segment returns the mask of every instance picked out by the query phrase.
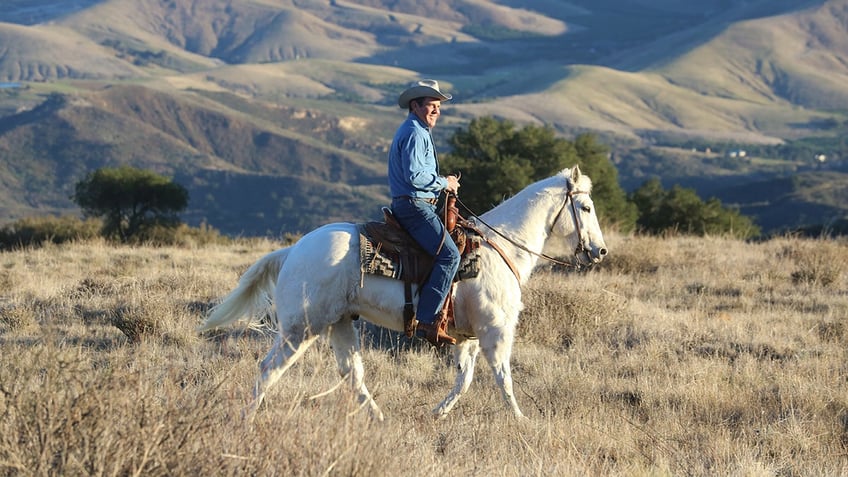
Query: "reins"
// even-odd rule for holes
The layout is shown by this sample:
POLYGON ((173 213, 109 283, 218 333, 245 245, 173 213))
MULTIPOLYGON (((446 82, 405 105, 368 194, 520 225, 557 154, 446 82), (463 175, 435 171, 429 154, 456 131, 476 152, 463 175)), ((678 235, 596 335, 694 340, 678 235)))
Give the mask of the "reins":
MULTIPOLYGON (((546 260, 550 262, 561 266, 572 267, 579 270, 584 265, 581 263, 576 264, 562 261, 543 253, 531 250, 526 246, 517 242, 513 239, 507 236, 486 222, 477 214, 473 211, 457 197, 456 201, 477 221, 484 225, 491 230, 497 235, 516 247, 532 255, 546 260)), ((579 244, 575 251, 575 257, 581 252, 586 252, 579 220, 573 198, 573 195, 580 192, 569 190, 562 207, 555 217, 551 227, 551 231, 561 216, 566 207, 567 203, 571 201, 571 214, 574 221, 579 240, 579 244)), ((494 243, 487 240, 488 243, 497 249, 497 247, 494 243)))

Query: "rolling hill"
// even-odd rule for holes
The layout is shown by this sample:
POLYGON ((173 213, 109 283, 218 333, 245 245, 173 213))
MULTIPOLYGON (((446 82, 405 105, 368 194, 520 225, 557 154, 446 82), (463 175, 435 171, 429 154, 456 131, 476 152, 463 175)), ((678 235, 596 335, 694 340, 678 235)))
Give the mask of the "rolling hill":
MULTIPOLYGON (((327 217, 340 221, 352 206, 367 207, 377 212, 386 194, 380 161, 352 151, 357 144, 341 132, 350 127, 339 118, 301 109, 244 104, 237 98, 215 100, 201 94, 172 94, 134 85, 115 85, 94 91, 76 92, 69 101, 65 95, 55 94, 37 108, 0 119, 0 151, 4 151, 4 187, 10 196, 27 197, 26 206, 53 212, 66 208, 75 183, 88 171, 99 167, 127 164, 175 177, 190 190, 192 199, 188 215, 198 222, 219 223, 213 218, 228 215, 221 207, 251 209, 272 216, 285 226, 310 225, 327 217), (341 204, 334 204, 335 211, 320 206, 286 213, 280 204, 315 203, 301 196, 302 191, 313 191, 319 197, 338 189, 341 204), (232 182, 250 191, 250 197, 241 198, 239 192, 225 185, 232 182), (246 112, 226 107, 222 103, 243 107, 246 112), (216 185, 210 177, 218 177, 223 184, 216 185), (222 196, 208 196, 218 189, 222 196), (261 182, 263 186, 251 185, 251 180, 261 182), (278 125, 292 123, 287 129, 278 125)), ((226 230, 232 233, 258 233, 241 213, 228 220, 226 230)), ((371 145, 363 143, 361 149, 365 152, 371 145)))
MULTIPOLYGON (((334 0, 302 3, 277 0, 12 0, 0 13, 0 84, 0 138, 0 209, 8 220, 27 215, 76 211, 68 198, 75 182, 95 167, 123 163, 167 173, 188 187, 192 198, 186 218, 190 223, 206 222, 227 233, 258 234, 308 230, 329 220, 360 220, 374 217, 386 198, 384 158, 394 128, 404 115, 394 104, 398 90, 417 77, 437 77, 455 94, 435 135, 440 142, 471 118, 487 114, 516 122, 546 124, 565 135, 594 130, 610 144, 624 184, 631 188, 650 175, 692 186, 762 218, 770 230, 848 215, 831 188, 817 187, 803 199, 812 212, 781 222, 772 209, 792 199, 792 194, 769 195, 767 186, 751 202, 739 202, 736 188, 764 181, 780 181, 809 167, 802 161, 782 168, 763 167, 770 157, 740 165, 688 152, 687 140, 720 150, 747 145, 779 144, 802 138, 844 136, 848 105, 848 0, 709 0, 683 3, 670 0, 504 0, 441 0, 436 6, 412 0, 334 0)), ((833 155, 824 183, 842 183, 841 158, 833 155)))
POLYGON ((57 26, 47 28, 39 26, 29 27, 0 23, 0 48, 2 52, 0 63, 0 77, 5 81, 41 81, 67 78, 116 80, 146 77, 147 73, 127 62, 115 57, 112 51, 98 44, 86 37, 72 30, 57 26))

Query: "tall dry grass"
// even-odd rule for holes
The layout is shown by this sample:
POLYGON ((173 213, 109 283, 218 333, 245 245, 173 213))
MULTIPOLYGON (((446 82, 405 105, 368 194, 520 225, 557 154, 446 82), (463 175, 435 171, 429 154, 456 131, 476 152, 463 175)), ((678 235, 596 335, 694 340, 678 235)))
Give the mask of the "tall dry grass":
POLYGON ((433 421, 430 412, 452 386, 451 358, 425 346, 402 350, 368 347, 364 352, 367 383, 389 419, 383 424, 372 422, 347 389, 324 342, 310 350, 271 392, 252 427, 239 418, 255 377, 256 363, 270 347, 272 337, 249 330, 200 337, 193 331, 212 302, 230 290, 245 267, 280 244, 263 241, 195 248, 112 247, 98 241, 0 253, 0 475, 424 475, 848 475, 848 262, 848 244, 840 241, 781 238, 757 244, 714 238, 656 238, 608 236, 611 254, 603 265, 581 275, 539 270, 528 285, 513 361, 517 397, 529 420, 511 419, 484 361, 479 364, 475 383, 447 420, 433 421))

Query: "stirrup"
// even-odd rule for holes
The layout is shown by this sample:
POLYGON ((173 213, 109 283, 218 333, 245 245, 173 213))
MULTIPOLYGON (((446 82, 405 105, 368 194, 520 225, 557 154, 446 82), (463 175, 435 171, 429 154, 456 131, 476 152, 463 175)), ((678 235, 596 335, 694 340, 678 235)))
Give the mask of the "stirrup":
POLYGON ((425 339, 435 346, 440 347, 447 344, 454 345, 456 344, 456 339, 449 335, 444 331, 441 328, 437 323, 427 323, 419 321, 417 325, 416 336, 425 339))

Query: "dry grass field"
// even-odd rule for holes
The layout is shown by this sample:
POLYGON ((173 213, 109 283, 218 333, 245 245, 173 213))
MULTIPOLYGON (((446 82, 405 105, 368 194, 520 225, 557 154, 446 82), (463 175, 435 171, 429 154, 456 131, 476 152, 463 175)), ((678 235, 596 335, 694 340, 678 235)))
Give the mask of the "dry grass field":
POLYGON ((738 475, 825 476, 848 475, 848 242, 783 238, 751 244, 718 238, 611 236, 607 239, 612 254, 602 266, 580 275, 540 269, 525 288, 525 306, 512 361, 517 397, 528 419, 516 421, 504 405, 482 357, 473 387, 447 419, 435 421, 429 411, 445 396, 453 382, 450 356, 420 344, 396 349, 368 345, 364 352, 367 382, 388 419, 383 423, 372 422, 339 377, 326 342, 312 348, 269 394, 252 427, 239 418, 255 377, 257 362, 271 346, 271 336, 245 329, 199 337, 194 330, 209 306, 230 290, 250 263, 281 244, 261 240, 201 248, 127 248, 95 242, 0 253, 0 475, 279 475, 283 476, 580 475, 738 475))

